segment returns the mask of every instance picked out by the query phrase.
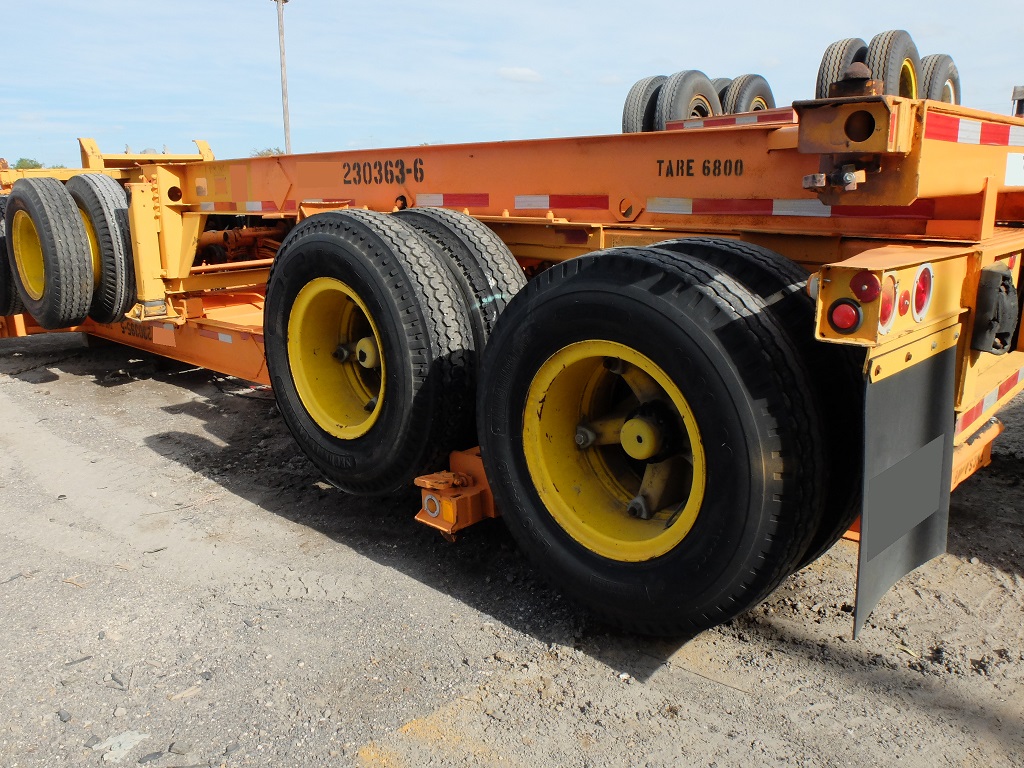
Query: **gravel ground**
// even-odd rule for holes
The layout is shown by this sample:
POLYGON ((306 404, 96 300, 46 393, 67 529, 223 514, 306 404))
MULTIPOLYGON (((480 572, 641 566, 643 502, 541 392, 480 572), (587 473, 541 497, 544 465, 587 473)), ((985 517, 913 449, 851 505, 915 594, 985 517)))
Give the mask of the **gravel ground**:
POLYGON ((113 345, 89 348, 76 334, 0 341, 0 760, 5 768, 72 765, 233 766, 731 766, 1024 765, 1024 526, 1021 515, 1024 401, 1003 414, 1010 428, 996 445, 994 463, 954 492, 948 553, 902 580, 881 602, 857 643, 850 639, 856 548, 847 541, 795 576, 758 608, 725 626, 674 642, 630 636, 601 625, 536 577, 498 521, 481 524, 453 545, 414 521, 416 494, 372 501, 348 497, 323 483, 293 444, 266 390, 113 345))

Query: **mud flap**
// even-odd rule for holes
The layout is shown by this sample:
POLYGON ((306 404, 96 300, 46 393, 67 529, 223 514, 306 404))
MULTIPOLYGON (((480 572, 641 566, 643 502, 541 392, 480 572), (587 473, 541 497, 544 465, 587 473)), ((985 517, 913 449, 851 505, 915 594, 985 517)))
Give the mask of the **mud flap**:
POLYGON ((864 478, 856 606, 854 618, 854 638, 858 636, 869 614, 889 588, 905 575, 945 551, 950 497, 954 427, 955 347, 878 382, 867 384, 865 402, 865 429, 864 478))

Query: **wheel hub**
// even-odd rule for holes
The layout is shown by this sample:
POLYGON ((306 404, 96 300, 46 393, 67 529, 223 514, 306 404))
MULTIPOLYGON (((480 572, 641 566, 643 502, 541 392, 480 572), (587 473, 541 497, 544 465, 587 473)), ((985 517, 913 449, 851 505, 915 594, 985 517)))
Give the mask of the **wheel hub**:
POLYGON ((341 439, 352 439, 365 435, 376 422, 383 406, 385 383, 385 364, 380 352, 379 333, 366 305, 351 287, 334 278, 320 277, 309 282, 297 294, 289 315, 288 328, 289 361, 298 394, 310 417, 325 431, 341 439))
POLYGON ((649 560, 674 549, 695 524, 703 500, 706 478, 704 450, 694 414, 678 386, 648 357, 627 346, 610 341, 594 340, 573 343, 552 355, 537 372, 528 391, 523 429, 523 444, 527 466, 543 503, 557 523, 584 547, 608 559, 630 562, 649 560))
POLYGON ((620 433, 620 443, 624 451, 635 460, 647 461, 660 452, 663 444, 662 436, 658 424, 652 420, 641 417, 636 417, 625 422, 620 433))

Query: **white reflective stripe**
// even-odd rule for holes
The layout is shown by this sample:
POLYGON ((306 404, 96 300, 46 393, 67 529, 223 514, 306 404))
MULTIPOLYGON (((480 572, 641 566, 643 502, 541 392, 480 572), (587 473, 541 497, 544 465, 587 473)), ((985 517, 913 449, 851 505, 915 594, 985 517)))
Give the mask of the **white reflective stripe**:
POLYGON ((961 118, 959 123, 957 143, 980 144, 981 136, 982 122, 971 120, 961 118))
POLYGON ((1024 146, 1024 127, 1020 126, 1011 126, 1010 128, 1008 144, 1010 146, 1024 146))
POLYGON ((773 215, 789 216, 831 217, 831 207, 823 204, 817 199, 796 199, 792 200, 773 200, 773 215))
POLYGON ((1007 160, 1005 178, 1005 185, 1015 187, 1024 187, 1024 154, 1020 153, 1007 153, 1007 160))
POLYGON ((988 393, 984 399, 983 404, 983 413, 994 407, 998 400, 998 388, 988 393))
POLYGON ((686 129, 699 128, 703 128, 704 124, 704 120, 687 120, 683 122, 683 128, 686 129))
POLYGON ((415 205, 421 207, 444 207, 444 194, 417 194, 415 200, 415 205))
POLYGON ((227 343, 233 343, 233 337, 229 334, 218 332, 217 336, 219 341, 227 343))
POLYGON ((755 124, 759 121, 756 114, 751 114, 749 115, 740 116, 735 119, 735 124, 738 125, 755 124))
POLYGON ((253 212, 262 212, 263 208, 263 205, 261 201, 247 201, 245 204, 246 211, 253 212))
POLYGON ((174 324, 170 323, 164 323, 163 322, 162 327, 166 330, 174 331, 176 327, 175 326, 174 324))
POLYGON ((657 213, 687 215, 692 215, 692 199, 682 198, 648 198, 647 205, 647 210, 652 213, 657 213))
POLYGON ((210 202, 201 202, 200 205, 200 211, 215 211, 214 203, 210 202))
POLYGON ((549 203, 550 197, 547 195, 517 195, 515 198, 515 209, 550 209, 549 203))

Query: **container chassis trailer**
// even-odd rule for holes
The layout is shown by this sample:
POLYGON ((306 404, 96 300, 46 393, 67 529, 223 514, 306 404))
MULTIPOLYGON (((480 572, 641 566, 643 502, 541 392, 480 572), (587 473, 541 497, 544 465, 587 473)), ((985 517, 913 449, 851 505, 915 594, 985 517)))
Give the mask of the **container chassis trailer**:
POLYGON ((335 486, 355 494, 386 494, 415 482, 423 498, 417 518, 450 537, 481 519, 501 515, 522 548, 559 588, 613 623, 653 634, 699 631, 750 609, 791 573, 827 551, 852 525, 860 531, 855 633, 892 583, 945 550, 950 491, 989 461, 992 441, 1003 431, 996 412, 1024 389, 1019 289, 1024 238, 1024 118, 963 108, 948 57, 918 58, 904 32, 834 43, 823 58, 816 98, 779 109, 744 78, 728 97, 732 115, 693 72, 639 81, 626 99, 624 134, 217 160, 203 141, 194 155, 106 154, 83 138, 79 169, 0 170, 6 258, 0 261, 0 337, 77 330, 274 388, 282 417, 304 453, 335 486))

